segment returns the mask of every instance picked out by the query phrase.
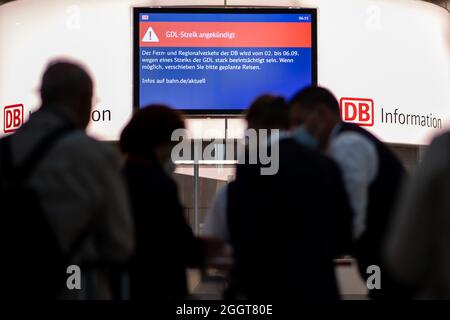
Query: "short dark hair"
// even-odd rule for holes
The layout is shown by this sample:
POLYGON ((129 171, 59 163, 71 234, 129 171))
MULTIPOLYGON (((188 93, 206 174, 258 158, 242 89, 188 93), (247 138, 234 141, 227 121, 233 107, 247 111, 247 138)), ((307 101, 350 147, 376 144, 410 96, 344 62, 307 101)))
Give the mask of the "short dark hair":
POLYGON ((301 90, 293 96, 290 102, 291 108, 299 107, 303 108, 307 110, 311 110, 315 109, 318 105, 324 105, 334 113, 340 116, 340 110, 338 101, 331 91, 325 88, 317 86, 312 86, 301 90))
POLYGON ((166 106, 162 105, 149 105, 138 111, 134 115, 122 132, 120 139, 120 147, 122 152, 133 155, 148 156, 152 154, 154 148, 162 143, 171 142, 171 137, 174 130, 184 128, 184 121, 181 113, 166 106))
POLYGON ((82 66, 73 63, 61 61, 62 62, 54 62, 49 65, 43 75, 40 92, 43 105, 51 103, 65 101, 72 99, 89 98, 88 95, 92 95, 93 85, 92 79, 82 66))
POLYGON ((287 129, 289 125, 288 105, 283 97, 270 95, 266 94, 258 97, 251 105, 244 115, 249 128, 258 129, 287 129))

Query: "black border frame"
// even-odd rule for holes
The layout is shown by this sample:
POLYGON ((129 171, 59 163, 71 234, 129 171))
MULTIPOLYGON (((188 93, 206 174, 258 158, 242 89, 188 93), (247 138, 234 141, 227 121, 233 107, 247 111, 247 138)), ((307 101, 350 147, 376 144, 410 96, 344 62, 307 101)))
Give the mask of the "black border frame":
MULTIPOLYGON (((317 38, 317 8, 287 7, 247 7, 243 6, 231 7, 197 7, 194 6, 190 7, 133 7, 133 42, 132 46, 133 50, 133 72, 132 76, 133 82, 132 86, 133 96, 133 111, 135 112, 140 109, 139 104, 139 13, 155 12, 156 13, 243 13, 288 13, 311 14, 312 18, 312 84, 317 86, 318 82, 317 38)), ((224 110, 220 109, 195 110, 189 109, 177 109, 188 115, 195 116, 226 116, 241 115, 245 109, 224 110)))

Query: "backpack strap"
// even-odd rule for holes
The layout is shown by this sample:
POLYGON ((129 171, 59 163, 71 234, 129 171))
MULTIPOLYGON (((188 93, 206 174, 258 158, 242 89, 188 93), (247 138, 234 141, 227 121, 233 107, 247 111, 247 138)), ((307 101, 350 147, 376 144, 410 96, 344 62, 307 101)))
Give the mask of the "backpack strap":
POLYGON ((54 130, 44 137, 42 141, 33 149, 28 157, 21 166, 14 166, 12 162, 11 141, 11 135, 1 140, 0 147, 0 164, 3 172, 2 176, 9 182, 21 183, 27 180, 33 171, 38 165, 53 145, 64 135, 69 132, 74 130, 74 126, 67 124, 54 130))

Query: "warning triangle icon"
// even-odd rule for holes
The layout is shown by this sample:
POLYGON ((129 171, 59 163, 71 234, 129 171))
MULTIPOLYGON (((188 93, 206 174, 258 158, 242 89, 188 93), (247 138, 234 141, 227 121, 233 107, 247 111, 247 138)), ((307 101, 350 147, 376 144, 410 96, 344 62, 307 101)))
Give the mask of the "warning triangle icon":
POLYGON ((159 40, 157 36, 152 27, 149 27, 142 40, 142 42, 159 42, 159 40))

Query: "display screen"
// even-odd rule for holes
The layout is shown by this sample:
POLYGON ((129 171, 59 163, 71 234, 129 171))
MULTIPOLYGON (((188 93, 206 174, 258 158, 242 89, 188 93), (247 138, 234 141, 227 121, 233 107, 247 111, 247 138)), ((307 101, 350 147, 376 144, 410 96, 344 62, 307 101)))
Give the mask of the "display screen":
POLYGON ((316 60, 316 11, 312 9, 164 9, 136 8, 134 14, 134 105, 139 109, 151 104, 163 104, 192 113, 210 114, 242 112, 258 95, 269 93, 289 98, 298 90, 317 82, 316 60))

